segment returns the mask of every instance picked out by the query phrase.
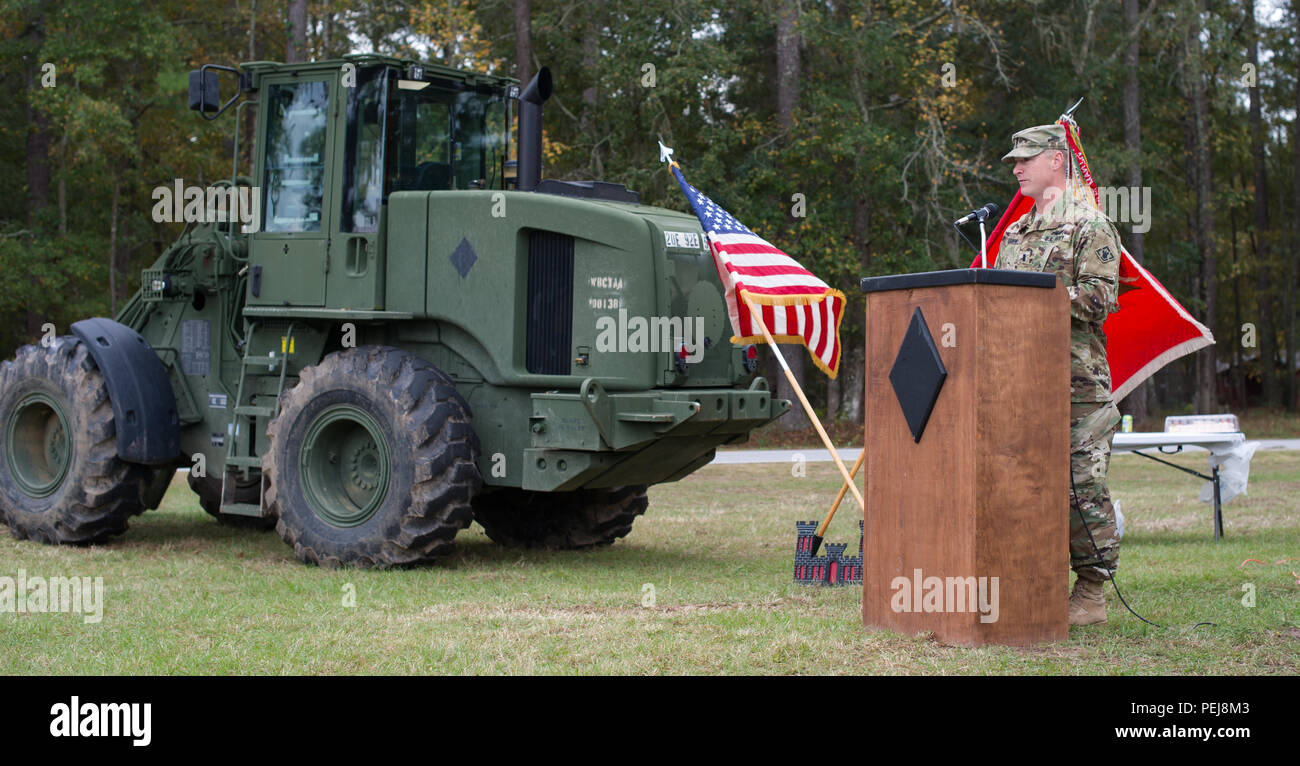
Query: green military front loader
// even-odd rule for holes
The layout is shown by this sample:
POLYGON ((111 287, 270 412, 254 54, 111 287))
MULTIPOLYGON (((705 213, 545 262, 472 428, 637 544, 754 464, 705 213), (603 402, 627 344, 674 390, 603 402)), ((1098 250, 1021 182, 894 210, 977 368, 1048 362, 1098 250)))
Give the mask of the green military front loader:
POLYGON ((755 348, 733 346, 722 289, 699 223, 690 215, 640 204, 639 195, 617 184, 540 179, 541 109, 553 86, 545 68, 522 92, 513 80, 367 54, 302 65, 252 61, 237 68, 206 66, 190 74, 190 107, 211 120, 234 106, 235 158, 241 122, 256 124, 252 170, 204 189, 177 182, 154 190, 154 220, 186 222, 182 235, 144 272, 140 289, 115 319, 93 318, 72 324, 71 334, 21 348, 0 370, 0 512, 14 536, 50 543, 95 543, 125 531, 129 516, 157 507, 177 468, 183 466, 203 508, 223 523, 275 529, 305 563, 379 567, 429 562, 450 552, 455 534, 475 520, 499 544, 577 549, 612 543, 647 509, 646 486, 682 478, 711 460, 718 445, 737 442, 789 409, 755 373, 755 348))

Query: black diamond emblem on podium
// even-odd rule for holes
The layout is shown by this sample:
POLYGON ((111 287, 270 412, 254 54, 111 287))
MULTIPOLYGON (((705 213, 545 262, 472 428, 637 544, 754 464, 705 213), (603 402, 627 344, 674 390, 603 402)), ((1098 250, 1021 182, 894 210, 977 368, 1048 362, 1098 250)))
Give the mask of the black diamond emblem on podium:
POLYGON ((947 375, 946 371, 920 308, 916 307, 890 373, 889 378, 915 442, 919 442, 947 375))
POLYGON ((466 238, 463 238, 451 255, 451 261, 462 279, 466 277, 470 270, 477 261, 477 256, 474 250, 466 238))

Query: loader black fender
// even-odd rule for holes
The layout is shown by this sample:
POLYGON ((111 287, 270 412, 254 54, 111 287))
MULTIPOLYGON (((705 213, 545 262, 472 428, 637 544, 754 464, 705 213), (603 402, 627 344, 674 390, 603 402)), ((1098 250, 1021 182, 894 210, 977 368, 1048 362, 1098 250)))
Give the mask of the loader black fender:
POLYGON ((125 461, 150 465, 161 465, 175 462, 180 454, 180 433, 177 406, 165 366, 145 339, 129 327, 110 319, 97 317, 71 324, 71 332, 83 342, 104 379, 112 406, 116 428, 117 457, 125 461))

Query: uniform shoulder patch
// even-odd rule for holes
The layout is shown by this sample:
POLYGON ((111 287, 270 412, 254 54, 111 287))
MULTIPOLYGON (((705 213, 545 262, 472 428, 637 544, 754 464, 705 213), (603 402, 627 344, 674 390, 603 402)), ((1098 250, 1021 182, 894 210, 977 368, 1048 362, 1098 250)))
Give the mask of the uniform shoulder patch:
POLYGON ((1117 260, 1120 255, 1120 246, 1118 237, 1112 225, 1104 219, 1099 219, 1088 222, 1079 228, 1078 245, 1088 252, 1093 253, 1099 262, 1108 264, 1117 260))

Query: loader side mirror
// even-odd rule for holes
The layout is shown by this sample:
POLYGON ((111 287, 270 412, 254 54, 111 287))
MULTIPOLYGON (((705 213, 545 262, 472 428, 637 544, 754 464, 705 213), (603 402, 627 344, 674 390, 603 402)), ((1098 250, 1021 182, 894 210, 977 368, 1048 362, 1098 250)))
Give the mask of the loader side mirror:
POLYGON ((188 100, 190 109, 196 111, 207 120, 214 120, 239 98, 241 91, 250 90, 251 80, 238 69, 219 65, 205 64, 199 70, 190 70, 188 81, 188 100), (236 75, 238 82, 235 92, 223 105, 220 100, 218 77, 218 72, 228 72, 236 75))
POLYGON ((210 112, 214 113, 220 110, 219 88, 218 77, 216 71, 200 70, 190 70, 188 83, 189 87, 189 109, 204 112, 210 112))

